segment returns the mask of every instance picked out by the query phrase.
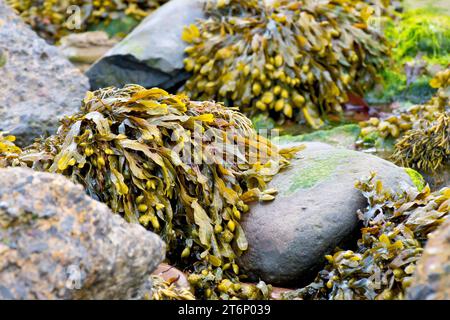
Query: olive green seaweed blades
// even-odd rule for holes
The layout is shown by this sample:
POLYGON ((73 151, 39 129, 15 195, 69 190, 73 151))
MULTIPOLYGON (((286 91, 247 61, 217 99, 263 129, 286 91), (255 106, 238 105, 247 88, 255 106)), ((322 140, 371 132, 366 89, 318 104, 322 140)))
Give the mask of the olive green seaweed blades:
POLYGON ((267 113, 281 122, 288 119, 307 122, 313 128, 321 127, 329 112, 339 114, 349 92, 362 93, 374 83, 377 71, 381 69, 390 54, 386 39, 369 23, 375 8, 361 1, 344 1, 340 0, 326 1, 276 1, 270 6, 261 0, 243 1, 232 0, 228 1, 209 1, 206 7, 206 18, 184 29, 183 39, 190 44, 186 50, 185 69, 193 74, 182 90, 194 99, 225 101, 227 105, 240 107, 247 114, 267 113))
POLYGON ((83 101, 80 112, 64 119, 57 133, 44 140, 38 141, 22 151, 12 149, 13 155, 3 153, 3 149, 11 144, 11 138, 6 138, 6 143, 0 141, 0 162, 16 166, 29 166, 36 170, 60 173, 83 185, 90 196, 108 205, 114 212, 123 215, 129 222, 137 222, 160 235, 167 244, 168 258, 170 262, 193 273, 190 279, 196 287, 202 287, 196 297, 227 297, 258 298, 258 291, 239 284, 239 269, 234 260, 249 246, 240 223, 242 217, 249 209, 247 202, 273 199, 275 190, 264 190, 267 182, 280 170, 289 164, 288 160, 299 148, 279 150, 265 138, 256 134, 249 119, 237 111, 212 102, 194 102, 181 95, 172 95, 158 88, 146 89, 137 85, 128 85, 121 89, 107 88, 88 93, 83 101), (223 279, 226 284, 233 284, 233 292, 215 292, 223 279))

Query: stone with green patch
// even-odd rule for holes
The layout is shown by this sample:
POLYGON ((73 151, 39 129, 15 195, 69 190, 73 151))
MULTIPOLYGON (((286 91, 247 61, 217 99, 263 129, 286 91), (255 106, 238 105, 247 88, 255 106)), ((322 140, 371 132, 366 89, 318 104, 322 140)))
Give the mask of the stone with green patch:
POLYGON ((249 241, 249 250, 239 259, 239 264, 254 280, 261 279, 271 284, 292 287, 298 287, 311 281, 324 262, 324 256, 332 252, 335 247, 344 244, 355 237, 358 229, 357 210, 365 208, 367 203, 362 194, 353 186, 357 180, 375 171, 385 187, 399 190, 402 184, 414 185, 413 181, 404 169, 380 158, 360 152, 339 148, 316 142, 305 142, 306 149, 298 154, 288 169, 275 176, 268 187, 277 189, 279 193, 275 200, 269 203, 258 203, 252 206, 250 213, 244 216, 243 227, 249 241))

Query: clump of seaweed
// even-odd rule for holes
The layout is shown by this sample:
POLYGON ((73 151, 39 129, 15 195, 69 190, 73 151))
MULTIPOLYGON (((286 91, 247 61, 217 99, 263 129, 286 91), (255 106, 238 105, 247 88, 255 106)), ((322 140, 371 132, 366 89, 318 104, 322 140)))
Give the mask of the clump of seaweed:
POLYGON ((239 267, 234 261, 249 246, 239 221, 249 208, 247 203, 253 201, 269 201, 274 199, 275 190, 264 190, 267 182, 280 170, 289 164, 288 160, 299 148, 279 150, 267 139, 256 134, 249 119, 235 110, 213 102, 194 102, 181 95, 177 96, 156 88, 146 89, 137 85, 128 85, 121 89, 109 88, 87 93, 79 113, 65 118, 56 134, 25 149, 17 160, 17 164, 25 164, 37 170, 60 173, 83 185, 90 196, 107 204, 114 212, 122 215, 130 222, 138 223, 159 234, 167 244, 169 261, 193 273, 189 280, 198 290, 196 296, 210 298, 261 297, 246 287, 239 284, 239 267), (233 291, 224 292, 223 287, 232 284, 233 291))
POLYGON ((446 68, 450 63, 450 16, 444 14, 438 9, 432 7, 412 10, 406 10, 401 14, 394 14, 392 19, 385 20, 383 27, 385 36, 392 45, 392 58, 394 63, 386 67, 381 73, 381 80, 374 89, 366 93, 365 99, 369 104, 380 105, 389 104, 401 100, 408 101, 415 104, 422 104, 429 100, 435 93, 434 89, 428 84, 434 73, 433 69, 439 66, 446 68))
MULTIPOLYGON (((429 101, 422 105, 414 105, 404 110, 395 112, 384 119, 372 118, 367 121, 360 123, 361 131, 360 138, 358 142, 359 146, 366 149, 376 147, 379 145, 383 145, 390 140, 395 144, 399 139, 410 133, 410 131, 414 132, 417 137, 419 131, 429 136, 426 132, 434 132, 432 131, 440 127, 440 133, 444 135, 438 145, 444 141, 448 140, 448 132, 445 131, 445 120, 448 116, 450 108, 450 95, 449 91, 450 87, 450 70, 449 68, 438 73, 430 82, 430 86, 438 90, 435 96, 429 101), (438 126, 435 125, 439 118, 442 125, 438 126)), ((429 139, 427 140, 430 145, 434 143, 429 139)), ((402 144, 402 149, 406 145, 402 144)), ((399 159, 399 155, 395 157, 399 159)), ((406 158, 410 158, 409 154, 406 158)))
POLYGON ((448 164, 450 160, 450 115, 444 112, 435 122, 426 122, 420 129, 410 130, 396 143, 392 159, 396 162, 403 166, 420 170, 429 173, 436 172, 448 164))
POLYGON ((333 255, 325 256, 328 261, 326 266, 318 275, 314 282, 306 287, 284 295, 285 299, 301 298, 306 299, 356 300, 393 299, 403 299, 405 290, 410 286, 417 261, 421 256, 429 233, 433 231, 447 219, 450 208, 450 188, 444 188, 439 191, 431 193, 428 185, 421 192, 413 187, 405 187, 402 193, 396 194, 383 188, 381 181, 375 180, 375 173, 368 178, 360 181, 356 185, 367 199, 369 203, 368 207, 363 211, 357 213, 363 224, 362 234, 356 251, 338 249, 333 255))
POLYGON ((191 45, 186 49, 185 69, 193 74, 182 89, 193 99, 213 99, 226 102, 229 106, 238 106, 250 116, 260 113, 269 114, 281 123, 288 118, 306 122, 313 128, 320 128, 328 113, 339 114, 350 91, 362 94, 365 89, 373 84, 378 69, 383 66, 389 55, 389 50, 386 40, 368 22, 374 9, 362 1, 277 1, 269 7, 263 0, 241 1, 210 1, 205 9, 207 18, 185 29, 183 39, 191 45))
POLYGON ((6 3, 15 9, 25 21, 29 25, 42 37, 52 42, 58 41, 63 36, 71 32, 81 32, 86 31, 102 23, 106 25, 112 22, 127 18, 137 22, 141 20, 150 13, 168 0, 100 0, 96 1, 80 0, 70 0, 66 1, 54 0, 6 0, 6 3))

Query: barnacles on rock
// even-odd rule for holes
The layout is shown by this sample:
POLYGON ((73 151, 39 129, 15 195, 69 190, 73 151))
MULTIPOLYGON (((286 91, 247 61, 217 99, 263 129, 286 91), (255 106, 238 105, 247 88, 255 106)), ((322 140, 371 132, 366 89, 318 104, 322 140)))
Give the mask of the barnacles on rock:
MULTIPOLYGON (((280 170, 289 164, 288 158, 299 149, 278 150, 270 141, 255 132, 249 119, 235 110, 212 102, 194 102, 181 95, 172 95, 158 88, 146 89, 137 85, 128 85, 121 89, 109 88, 87 93, 79 113, 65 118, 56 134, 23 150, 17 161, 38 170, 62 174, 83 185, 90 196, 107 204, 114 212, 122 215, 130 222, 138 223, 160 235, 168 246, 168 259, 176 265, 189 268, 193 274, 220 274, 220 280, 227 279, 235 284, 234 289, 237 296, 245 296, 244 289, 237 290, 240 272, 234 260, 249 246, 239 221, 249 208, 247 203, 274 194, 273 190, 264 191, 266 184, 280 170)), ((198 297, 219 297, 221 292, 214 293, 220 283, 211 281, 200 285, 202 290, 198 297)))
POLYGON ((349 90, 360 94, 374 82, 376 72, 386 61, 389 51, 386 40, 367 23, 374 9, 361 1, 277 1, 269 7, 263 0, 243 1, 232 0, 225 2, 208 2, 205 19, 185 29, 183 39, 191 45, 186 49, 185 69, 193 74, 183 89, 192 99, 210 99, 225 101, 227 105, 240 107, 247 114, 267 113, 281 122, 287 119, 306 122, 313 128, 321 127, 328 113, 341 113, 341 105, 346 101, 349 90))
POLYGON ((372 174, 369 178, 359 181, 356 186, 368 200, 369 206, 364 210, 357 213, 362 222, 361 237, 358 241, 357 251, 337 249, 333 255, 326 256, 328 262, 324 269, 320 271, 315 281, 306 287, 291 293, 286 294, 285 298, 321 299, 342 300, 403 299, 405 290, 411 283, 416 263, 421 256, 428 234, 436 229, 449 216, 450 191, 448 187, 436 192, 431 192, 427 185, 421 192, 413 187, 404 187, 403 193, 395 194, 388 190, 384 189, 381 182, 372 174))
POLYGON ((79 32, 86 31, 90 28, 94 27, 101 23, 109 24, 114 20, 122 19, 127 17, 134 20, 139 21, 168 0, 99 0, 95 1, 81 0, 71 0, 67 1, 53 0, 6 0, 6 3, 15 9, 25 21, 29 25, 42 37, 52 42, 57 41, 63 36, 71 32, 79 32))

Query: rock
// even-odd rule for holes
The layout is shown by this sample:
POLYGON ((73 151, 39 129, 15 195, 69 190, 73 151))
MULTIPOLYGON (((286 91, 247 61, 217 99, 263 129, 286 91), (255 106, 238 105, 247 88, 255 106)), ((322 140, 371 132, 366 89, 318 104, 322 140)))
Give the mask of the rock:
POLYGON ((12 134, 17 136, 19 145, 28 145, 35 138, 55 131, 59 125, 58 119, 64 115, 76 112, 84 95, 88 88, 88 79, 84 76, 60 53, 56 47, 47 44, 44 40, 39 38, 29 27, 24 24, 4 2, 0 0, 0 50, 3 61, 0 65, 0 131, 8 131, 12 134))
POLYGON ((100 31, 91 31, 93 32, 74 33, 61 38, 60 42, 61 44, 59 48, 64 55, 76 66, 83 72, 89 68, 93 63, 99 59, 117 43, 117 39, 111 39, 106 32, 100 31))
POLYGON ((412 185, 410 177, 404 170, 385 160, 359 152, 337 148, 321 143, 307 142, 305 150, 300 152, 292 162, 291 167, 277 175, 267 187, 277 189, 279 193, 275 200, 269 203, 258 203, 252 206, 250 213, 244 216, 242 225, 249 241, 249 249, 239 260, 240 266, 250 274, 252 280, 259 279, 271 284, 288 287, 300 287, 310 282, 325 263, 324 256, 332 252, 336 247, 356 238, 358 229, 357 210, 365 208, 367 203, 361 192, 354 187, 355 181, 376 171, 385 186, 396 190, 403 182, 412 185))
POLYGON ((437 230, 429 236, 429 240, 426 246, 422 257, 418 263, 414 275, 412 284, 407 291, 407 298, 411 300, 450 300, 450 219, 447 218, 446 222, 437 230))
POLYGON ((164 258, 165 246, 159 237, 136 224, 129 224, 119 216, 112 213, 107 206, 88 197, 81 186, 74 184, 61 175, 35 172, 29 169, 19 168, 0 169, 0 251, 0 299, 118 299, 141 298, 143 284, 164 258))
POLYGON ((91 87, 95 89, 111 85, 119 87, 129 83, 135 83, 147 87, 160 87, 164 89, 176 88, 186 80, 190 75, 184 71, 184 51, 187 45, 181 38, 184 27, 193 23, 204 15, 202 10, 205 0, 172 0, 162 6, 145 19, 123 40, 114 47, 101 59, 94 64, 86 73, 90 80, 91 87))
POLYGON ((429 173, 421 172, 424 178, 429 184, 433 191, 434 190, 439 189, 445 187, 450 186, 450 163, 448 163, 443 167, 439 169, 438 169, 436 173, 429 173))

